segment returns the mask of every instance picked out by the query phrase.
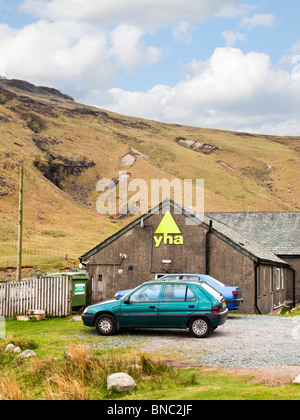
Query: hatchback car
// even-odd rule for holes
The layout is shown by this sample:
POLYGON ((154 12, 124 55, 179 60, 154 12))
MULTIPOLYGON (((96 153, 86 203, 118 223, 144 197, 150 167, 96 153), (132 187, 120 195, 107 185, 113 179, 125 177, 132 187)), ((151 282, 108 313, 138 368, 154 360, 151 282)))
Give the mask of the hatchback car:
POLYGON ((219 326, 226 322, 228 314, 224 297, 205 282, 181 281, 150 281, 139 286, 121 298, 105 301, 88 307, 84 310, 82 318, 85 326, 94 327, 100 335, 113 335, 121 328, 170 328, 189 329, 192 335, 198 338, 206 337, 219 326))
MULTIPOLYGON (((218 280, 212 277, 207 275, 197 274, 170 274, 159 279, 164 281, 172 280, 176 280, 195 281, 204 282, 208 284, 215 289, 225 297, 225 301, 228 311, 234 311, 240 309, 243 303, 242 292, 241 287, 227 286, 218 280)), ((116 299, 120 298, 129 293, 132 289, 128 289, 126 290, 118 291, 115 295, 116 299)))
POLYGON ((228 286, 216 279, 208 275, 196 274, 176 274, 174 275, 167 275, 162 278, 166 281, 171 280, 186 280, 197 281, 206 283, 215 289, 225 297, 225 302, 228 310, 231 311, 237 310, 241 307, 243 303, 242 292, 241 287, 232 286, 228 286))

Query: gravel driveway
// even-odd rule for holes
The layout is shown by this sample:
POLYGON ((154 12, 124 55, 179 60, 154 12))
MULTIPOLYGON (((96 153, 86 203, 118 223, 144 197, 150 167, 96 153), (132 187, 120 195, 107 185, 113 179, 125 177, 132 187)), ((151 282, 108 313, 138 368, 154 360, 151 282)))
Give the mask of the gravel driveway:
POLYGON ((208 365, 219 367, 239 367, 260 368, 290 366, 300 366, 300 317, 257 316, 253 315, 244 316, 229 315, 227 322, 214 331, 208 338, 204 339, 193 338, 188 331, 182 330, 128 330, 113 337, 100 337, 95 335, 95 349, 108 348, 108 347, 117 348, 130 345, 138 348, 162 359, 174 362, 193 365, 195 364, 208 365))
POLYGON ((300 337, 296 338, 293 333, 296 325, 291 318, 263 316, 229 316, 227 322, 216 330, 206 339, 197 339, 190 336, 188 332, 178 331, 170 333, 164 330, 164 335, 153 335, 153 339, 144 344, 143 349, 152 352, 160 353, 164 359, 177 360, 183 359, 188 362, 227 367, 272 367, 294 365, 300 366, 300 337))

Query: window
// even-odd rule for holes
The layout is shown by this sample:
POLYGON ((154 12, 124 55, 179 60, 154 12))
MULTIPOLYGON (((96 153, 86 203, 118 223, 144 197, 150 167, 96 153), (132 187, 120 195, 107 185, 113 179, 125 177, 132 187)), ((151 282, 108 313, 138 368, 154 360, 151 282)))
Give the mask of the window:
POLYGON ((285 288, 285 282, 284 273, 284 269, 281 269, 281 287, 283 291, 285 288))
POLYGON ((98 276, 98 281, 101 282, 103 281, 103 276, 104 275, 100 274, 98 276))
POLYGON ((190 287, 187 287, 186 300, 188 302, 192 302, 197 300, 194 294, 189 288, 190 287))
POLYGON ((266 296, 267 294, 267 273, 268 267, 264 266, 263 269, 263 295, 266 296))
POLYGON ((195 281, 195 282, 199 281, 199 277, 198 276, 184 275, 170 275, 163 280, 166 281, 175 281, 179 280, 188 281, 195 281))
POLYGON ((276 282, 276 289, 279 290, 280 290, 280 282, 281 278, 280 274, 280 270, 278 267, 277 270, 276 277, 277 275, 276 282))
POLYGON ((196 298, 192 291, 190 290, 188 286, 181 284, 167 284, 165 288, 164 294, 163 297, 163 302, 186 302, 196 301, 196 298))
POLYGON ((156 284, 158 285, 146 285, 139 289, 134 293, 132 294, 130 298, 130 302, 135 303, 139 303, 146 302, 144 303, 153 302, 157 302, 160 292, 162 285, 160 284, 156 284))
POLYGON ((218 299, 221 299, 219 298, 223 296, 215 289, 209 285, 203 282, 202 284, 201 282, 201 287, 204 289, 214 297, 218 299))
POLYGON ((225 284, 221 282, 220 281, 215 279, 216 278, 213 278, 214 282, 218 284, 219 286, 224 287, 225 287, 225 284))
POLYGON ((218 280, 210 276, 206 275, 201 275, 201 280, 202 280, 211 286, 214 287, 214 283, 215 283, 221 287, 225 287, 225 284, 218 280))
POLYGON ((273 268, 270 268, 270 293, 273 293, 273 268))

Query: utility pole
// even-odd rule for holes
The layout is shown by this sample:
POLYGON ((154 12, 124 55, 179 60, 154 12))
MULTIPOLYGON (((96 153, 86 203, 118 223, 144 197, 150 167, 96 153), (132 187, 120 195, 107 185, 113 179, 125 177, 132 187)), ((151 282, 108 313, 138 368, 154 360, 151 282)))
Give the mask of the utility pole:
POLYGON ((16 281, 21 281, 22 259, 22 244, 23 222, 23 184, 24 172, 24 168, 22 165, 20 168, 20 180, 19 201, 19 215, 18 236, 18 246, 17 267, 16 281))

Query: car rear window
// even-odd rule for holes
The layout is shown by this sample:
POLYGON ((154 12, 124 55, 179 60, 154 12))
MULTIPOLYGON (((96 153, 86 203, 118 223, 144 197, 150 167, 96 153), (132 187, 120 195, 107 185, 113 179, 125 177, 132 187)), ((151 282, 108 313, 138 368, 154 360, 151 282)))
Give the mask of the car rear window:
POLYGON ((221 294, 215 289, 206 283, 201 283, 201 287, 209 293, 214 297, 217 299, 218 299, 222 298, 222 294, 221 294))
POLYGON ((215 283, 221 287, 225 287, 225 284, 218 280, 212 277, 208 276, 201 276, 203 277, 202 280, 209 284, 213 287, 214 287, 214 283, 215 283))

